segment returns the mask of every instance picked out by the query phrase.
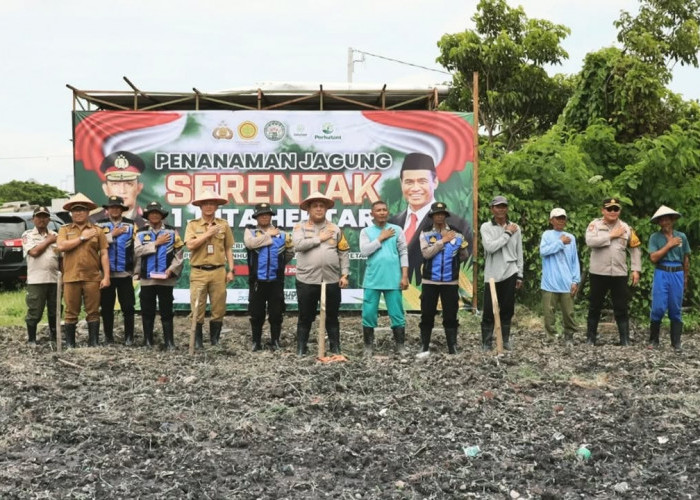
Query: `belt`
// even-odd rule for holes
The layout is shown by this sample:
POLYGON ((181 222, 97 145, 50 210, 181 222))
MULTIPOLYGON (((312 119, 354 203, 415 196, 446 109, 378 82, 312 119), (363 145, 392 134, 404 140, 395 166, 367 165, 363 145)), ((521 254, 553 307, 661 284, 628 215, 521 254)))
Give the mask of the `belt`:
POLYGON ((673 272, 679 272, 684 270, 683 267, 668 266, 662 265, 657 265, 656 268, 662 270, 662 271, 673 272))
POLYGON ((209 271, 218 269, 224 267, 224 265, 191 265, 192 268, 209 271))

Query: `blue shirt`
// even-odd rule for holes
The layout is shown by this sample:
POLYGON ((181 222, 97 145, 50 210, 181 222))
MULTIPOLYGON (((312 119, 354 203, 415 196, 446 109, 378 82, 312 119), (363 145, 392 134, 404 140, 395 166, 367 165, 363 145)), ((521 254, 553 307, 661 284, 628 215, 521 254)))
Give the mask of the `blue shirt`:
POLYGON ((571 234, 563 231, 547 230, 542 235, 540 246, 540 254, 542 258, 542 269, 541 290, 557 293, 570 293, 572 284, 580 282, 580 268, 575 237, 571 234), (562 235, 568 236, 572 241, 565 245, 560 239, 562 235))

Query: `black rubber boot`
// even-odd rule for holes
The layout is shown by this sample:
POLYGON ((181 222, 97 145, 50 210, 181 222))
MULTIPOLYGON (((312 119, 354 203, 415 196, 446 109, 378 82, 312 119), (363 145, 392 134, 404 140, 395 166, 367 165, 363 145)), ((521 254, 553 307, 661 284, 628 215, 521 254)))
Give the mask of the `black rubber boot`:
POLYGON ((209 325, 210 329, 210 341, 212 346, 218 345, 220 341, 221 331, 223 326, 223 322, 219 321, 210 321, 209 325))
POLYGON ((681 337, 682 333, 683 323, 678 321, 671 321, 670 330, 671 341, 672 347, 677 351, 682 351, 681 342, 681 337))
POLYGON ((133 324, 131 329, 129 331, 126 327, 126 323, 125 325, 124 340, 124 345, 129 346, 133 345, 134 343, 134 333, 133 324))
POLYGON ((430 352, 430 343, 432 331, 432 328, 428 328, 423 326, 420 327, 421 347, 421 352, 430 352))
POLYGON ((256 324, 251 320, 250 320, 252 335, 252 351, 254 352, 263 351, 262 342, 262 325, 256 324))
POLYGON ((341 354, 340 339, 340 334, 339 327, 332 327, 334 328, 329 328, 327 332, 330 346, 330 352, 334 354, 341 354))
POLYGON ((92 321, 87 323, 88 329, 88 347, 95 347, 99 346, 99 335, 100 321, 92 321))
POLYGON ((270 328, 271 338, 270 346, 271 350, 276 351, 281 349, 280 343, 281 329, 281 324, 270 324, 270 328))
POLYGON ((587 322, 587 343, 590 345, 596 345, 597 341, 597 333, 599 320, 594 318, 588 317, 587 322))
POLYGON ((650 329, 649 346, 655 348, 659 346, 660 329, 661 323, 660 321, 650 321, 650 329))
POLYGON ((501 326, 501 331, 503 344, 503 348, 508 351, 512 350, 512 346, 510 337, 511 325, 510 323, 503 323, 501 326))
POLYGON ((310 328, 301 325, 297 325, 296 338, 297 336, 297 356, 303 356, 308 354, 308 344, 309 332, 310 328))
MULTIPOLYGON (((124 323, 124 332, 125 338, 128 337, 133 339, 134 335, 134 330, 135 322, 134 315, 133 314, 129 315, 124 315, 123 319, 124 323)), ((105 331, 106 341, 110 344, 114 342, 112 335, 108 337, 105 331)), ((152 336, 151 338, 151 344, 153 344, 152 336)))
POLYGON ((76 324, 74 323, 70 324, 66 323, 63 327, 64 331, 65 344, 67 348, 76 348, 76 324))
POLYGON ((365 357, 371 357, 373 354, 374 332, 374 327, 363 327, 363 335, 364 349, 363 353, 365 357))
POLYGON ((33 323, 26 322, 27 331, 28 337, 27 343, 32 345, 36 345, 37 343, 36 337, 37 329, 37 324, 33 323))
POLYGON ((56 323, 57 325, 56 317, 54 316, 48 316, 49 325, 50 339, 51 342, 55 342, 57 338, 57 328, 56 323))
POLYGON ((162 328, 163 329, 164 345, 166 351, 171 351, 176 349, 174 341, 174 326, 172 318, 171 320, 161 320, 162 328))
POLYGON ((457 328, 445 328, 445 332, 447 345, 449 354, 457 354, 457 344, 456 346, 457 338, 457 328))
POLYGON ((616 320, 618 328, 620 341, 619 344, 621 346, 625 346, 629 345, 629 322, 627 318, 622 320, 616 320))
MULTIPOLYGON (((107 343, 113 343, 113 336, 114 316, 112 312, 112 314, 106 313, 102 313, 102 321, 103 329, 107 343)), ((126 338, 126 327, 125 329, 125 340, 126 338)), ((132 330, 132 340, 133 338, 133 328, 132 330)), ((132 345, 128 344, 124 343, 127 345, 132 345)))
POLYGON ((396 354, 401 355, 405 355, 407 351, 405 347, 405 326, 400 327, 392 327, 392 331, 395 343, 395 350, 396 354))
MULTIPOLYGON (((154 338, 153 334, 154 330, 155 318, 150 318, 142 317, 142 321, 143 333, 144 337, 143 346, 149 348, 154 345, 154 338)), ((132 334, 133 336, 133 329, 132 334)), ((126 333, 126 327, 125 330, 126 333)))
POLYGON ((493 349, 493 324, 487 324, 482 322, 481 325, 482 347, 482 351, 487 352, 493 349))
POLYGON ((196 324, 195 335, 195 348, 198 349, 203 349, 203 323, 198 323, 196 324))

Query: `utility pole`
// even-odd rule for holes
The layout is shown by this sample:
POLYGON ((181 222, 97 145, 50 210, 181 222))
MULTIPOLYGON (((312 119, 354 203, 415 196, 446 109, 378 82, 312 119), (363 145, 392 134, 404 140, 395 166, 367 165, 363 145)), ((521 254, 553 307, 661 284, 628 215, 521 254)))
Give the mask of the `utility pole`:
POLYGON ((348 48, 347 65, 347 81, 348 83, 352 83, 352 79, 354 68, 354 59, 353 61, 354 50, 350 47, 348 48))

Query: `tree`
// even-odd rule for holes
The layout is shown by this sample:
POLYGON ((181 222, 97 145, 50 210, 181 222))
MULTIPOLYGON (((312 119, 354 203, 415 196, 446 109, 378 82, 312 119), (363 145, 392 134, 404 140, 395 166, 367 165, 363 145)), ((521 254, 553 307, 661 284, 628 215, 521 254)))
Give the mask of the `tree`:
POLYGON ((49 185, 26 181, 12 181, 0 186, 0 202, 17 201, 27 201, 31 204, 44 205, 50 205, 53 198, 64 198, 68 196, 67 193, 53 186, 49 185))
POLYGON ((567 27, 539 19, 528 19, 522 7, 512 8, 503 0, 480 0, 473 18, 477 29, 443 36, 438 43, 440 54, 436 61, 454 73, 452 90, 445 104, 452 109, 469 110, 473 108, 473 71, 479 72, 479 124, 485 128, 489 143, 500 142, 506 150, 512 150, 533 134, 543 133, 556 122, 572 91, 571 80, 562 76, 550 77, 542 66, 550 64, 559 64, 569 56, 559 44, 571 32, 567 27))

